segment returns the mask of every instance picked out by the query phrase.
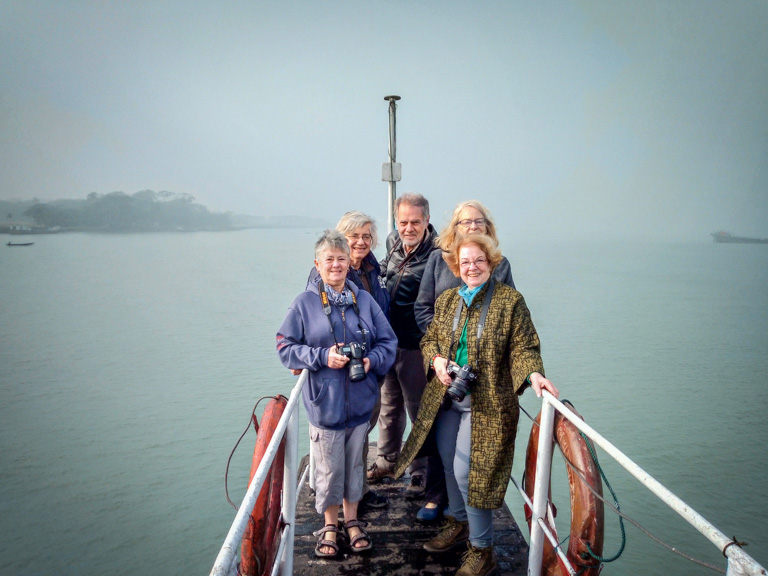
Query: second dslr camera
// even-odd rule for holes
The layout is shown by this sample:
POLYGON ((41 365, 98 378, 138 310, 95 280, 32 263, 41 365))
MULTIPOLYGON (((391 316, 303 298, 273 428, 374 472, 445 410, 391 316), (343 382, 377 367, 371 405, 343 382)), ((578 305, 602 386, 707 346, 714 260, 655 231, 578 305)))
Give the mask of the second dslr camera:
POLYGON ((466 364, 461 367, 455 364, 448 364, 447 371, 453 380, 447 391, 448 396, 453 400, 457 402, 462 402, 470 388, 472 382, 476 380, 476 376, 472 370, 471 366, 466 364))

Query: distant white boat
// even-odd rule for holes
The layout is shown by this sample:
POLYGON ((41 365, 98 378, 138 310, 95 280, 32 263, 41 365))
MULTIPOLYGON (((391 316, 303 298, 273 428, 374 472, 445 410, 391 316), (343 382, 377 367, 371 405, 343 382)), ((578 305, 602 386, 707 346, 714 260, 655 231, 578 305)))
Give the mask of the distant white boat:
POLYGON ((714 242, 721 243, 745 243, 768 244, 768 239, 763 239, 734 236, 727 232, 722 231, 710 234, 713 238, 714 242))

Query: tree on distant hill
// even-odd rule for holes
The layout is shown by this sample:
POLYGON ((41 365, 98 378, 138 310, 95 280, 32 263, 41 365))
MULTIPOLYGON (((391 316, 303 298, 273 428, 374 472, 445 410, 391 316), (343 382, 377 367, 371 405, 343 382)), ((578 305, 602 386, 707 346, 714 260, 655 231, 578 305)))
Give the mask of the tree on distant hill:
POLYGON ((39 225, 48 227, 59 226, 63 228, 114 231, 209 230, 231 229, 230 217, 225 214, 213 214, 204 206, 194 203, 194 197, 185 193, 178 194, 166 191, 156 192, 149 190, 143 190, 130 195, 118 190, 104 195, 91 191, 84 200, 61 200, 48 203, 38 203, 26 210, 24 214, 32 218, 39 225))

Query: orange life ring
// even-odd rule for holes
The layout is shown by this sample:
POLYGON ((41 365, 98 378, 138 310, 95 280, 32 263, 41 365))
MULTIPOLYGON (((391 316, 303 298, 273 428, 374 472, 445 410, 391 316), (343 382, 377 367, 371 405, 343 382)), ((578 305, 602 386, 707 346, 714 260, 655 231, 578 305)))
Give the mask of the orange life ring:
MULTIPOLYGON (((270 573, 277 549, 281 508, 281 498, 283 482, 285 443, 283 439, 254 506, 242 540, 241 553, 240 574, 247 576, 261 576, 270 573)), ((287 404, 287 399, 281 395, 270 399, 263 413, 254 450, 250 474, 249 484, 253 479, 287 404)))
MULTIPOLYGON (((570 535, 566 556, 572 567, 582 576, 597 576, 603 565, 588 553, 587 543, 594 554, 598 556, 602 554, 604 535, 604 511, 603 502, 588 489, 570 466, 566 466, 569 479, 571 511, 570 535)), ((568 460, 579 470, 593 489, 602 496, 602 484, 598 469, 579 430, 560 413, 556 412, 554 424, 554 434, 555 440, 568 460)), ((524 490, 532 502, 533 498, 539 439, 539 424, 542 413, 538 413, 532 428, 526 453, 526 462, 524 476, 524 490)), ((565 576, 569 573, 560 560, 549 540, 545 538, 542 565, 542 574, 546 576, 565 576)), ((526 504, 525 509, 526 519, 530 529, 532 517, 532 510, 526 504)), ((556 534, 554 526, 550 526, 551 531, 556 534)))

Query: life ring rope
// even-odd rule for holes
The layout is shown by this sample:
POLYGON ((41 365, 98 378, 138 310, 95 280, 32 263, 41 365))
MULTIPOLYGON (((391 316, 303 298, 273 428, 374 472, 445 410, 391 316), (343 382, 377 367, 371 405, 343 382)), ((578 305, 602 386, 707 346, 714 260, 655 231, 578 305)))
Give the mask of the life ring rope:
POLYGON ((259 427, 256 411, 260 403, 264 400, 270 400, 276 398, 273 396, 264 396, 257 401, 253 409, 247 425, 235 444, 231 452, 227 461, 227 465, 225 471, 225 475, 224 479, 226 499, 235 510, 238 510, 238 506, 230 498, 228 490, 228 475, 231 462, 235 452, 252 425, 254 426, 254 430, 258 433, 259 427))
MULTIPOLYGON (((617 560, 622 555, 626 545, 626 533, 624 523, 624 517, 620 512, 621 510, 618 498, 609 481, 600 463, 593 443, 583 432, 579 432, 601 477, 603 482, 611 494, 614 504, 614 511, 618 512, 618 517, 622 540, 618 552, 609 558, 604 557, 594 553, 589 542, 585 542, 586 548, 586 554, 601 563, 609 563, 617 560)), ((563 452, 559 444, 555 443, 563 458, 567 466, 570 467, 583 484, 588 489, 598 498, 602 500, 604 504, 610 505, 604 497, 595 491, 580 471, 563 452)), ((571 402, 563 399, 562 403, 568 405, 575 410, 575 408, 571 402)), ((541 425, 534 419, 532 419, 533 425, 537 426, 541 425)), ((567 537, 560 542, 561 545, 569 538, 567 537)), ((549 523, 553 524, 551 518, 549 523)), ((588 558, 583 555, 584 559, 588 558)))
MULTIPOLYGON (((581 437, 583 438, 593 460, 605 485, 611 494, 617 511, 620 511, 620 505, 616 494, 607 478, 603 469, 599 462, 597 454, 592 441, 582 432, 580 432, 581 437)), ((602 563, 609 563, 618 559, 622 554, 625 548, 626 542, 626 534, 622 515, 620 515, 618 516, 622 540, 619 550, 614 556, 607 558, 597 555, 593 552, 589 543, 587 543, 587 551, 590 556, 602 563)), ((591 489, 591 487, 579 473, 579 478, 584 482, 587 488, 591 489)), ((573 467, 572 463, 566 459, 567 465, 573 467)), ((604 503, 608 503, 600 496, 604 503)), ((574 467, 574 472, 578 472, 574 467)), ((571 402, 567 402, 572 406, 571 402)))

